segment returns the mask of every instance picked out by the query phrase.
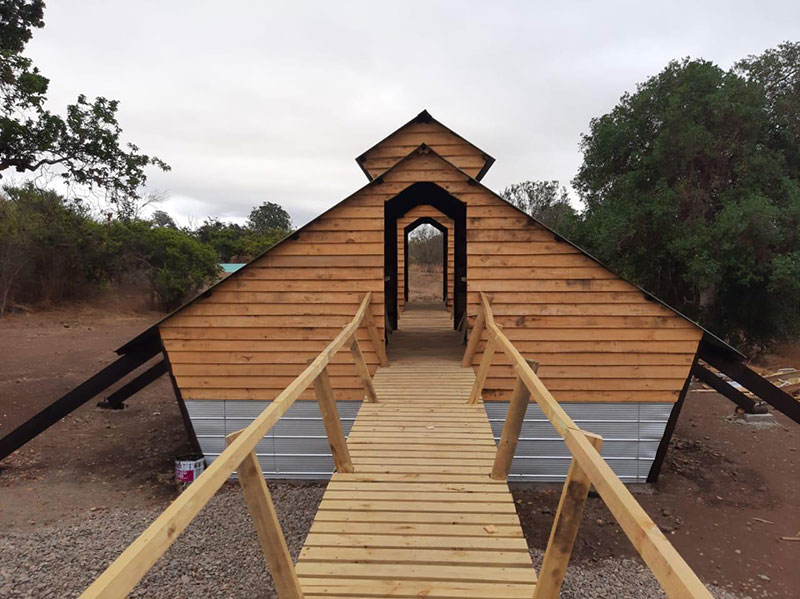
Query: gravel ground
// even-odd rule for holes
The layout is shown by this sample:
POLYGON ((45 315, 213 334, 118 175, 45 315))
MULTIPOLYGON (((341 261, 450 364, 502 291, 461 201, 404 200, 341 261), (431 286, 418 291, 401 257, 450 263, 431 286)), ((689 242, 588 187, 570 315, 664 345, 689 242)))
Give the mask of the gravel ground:
MULTIPOLYGON (((238 487, 229 485, 217 494, 134 590, 130 598, 235 598, 262 599, 275 597, 272 583, 242 494, 238 487)), ((5 599, 28 598, 58 598, 77 597, 138 534, 161 513, 158 509, 127 511, 107 509, 87 513, 84 519, 66 525, 41 527, 27 533, 12 533, 0 539, 0 597, 5 599)), ((270 489, 289 548, 295 560, 300 551, 324 491, 324 484, 269 483, 270 489)))
MULTIPOLYGON (((217 494, 179 539, 136 588, 129 597, 214 598, 221 597, 251 599, 273 598, 275 594, 239 487, 228 486, 217 494)), ((58 526, 44 526, 25 533, 12 533, 0 539, 0 597, 5 599, 28 598, 62 598, 78 596, 103 570, 160 512, 155 509, 125 511, 114 509, 95 509, 80 520, 58 526)), ((592 598, 636 599, 662 598, 664 594, 646 567, 633 560, 603 560, 595 563, 574 564, 569 567, 561 597, 565 599, 592 598)), ((289 547, 295 560, 304 541, 324 491, 324 485, 304 483, 270 483, 270 487, 289 547)), ((744 599, 721 589, 711 588, 716 599, 744 599)), ((542 552, 532 551, 537 570, 542 562, 542 552)))

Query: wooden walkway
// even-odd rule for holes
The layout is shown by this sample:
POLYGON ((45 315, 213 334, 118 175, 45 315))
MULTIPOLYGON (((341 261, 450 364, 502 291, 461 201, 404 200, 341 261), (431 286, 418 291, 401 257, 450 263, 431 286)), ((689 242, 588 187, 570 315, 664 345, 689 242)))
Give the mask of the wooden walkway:
POLYGON ((355 472, 333 474, 295 569, 305 598, 324 597, 532 598, 536 577, 507 483, 489 478, 496 451, 493 435, 482 404, 466 405, 475 378, 472 369, 460 367, 461 347, 449 314, 440 308, 411 306, 403 313, 390 345, 391 367, 379 369, 373 380, 379 403, 363 403, 347 441, 355 472))

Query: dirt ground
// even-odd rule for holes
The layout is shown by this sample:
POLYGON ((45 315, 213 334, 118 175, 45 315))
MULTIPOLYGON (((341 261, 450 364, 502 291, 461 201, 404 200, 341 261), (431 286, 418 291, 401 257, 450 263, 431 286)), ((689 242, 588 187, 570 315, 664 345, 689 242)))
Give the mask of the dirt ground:
POLYGON ((443 285, 441 265, 430 267, 417 264, 411 264, 409 268, 409 302, 414 302, 429 303, 443 300, 442 289, 443 285))
MULTIPOLYGON (((658 484, 635 491, 637 498, 703 580, 745 595, 796 598, 800 584, 800 542, 780 541, 780 536, 800 536, 800 427, 778 413, 776 428, 758 430, 728 421, 734 405, 714 393, 689 394, 658 484)), ((125 508, 164 506, 177 494, 172 478, 173 458, 188 449, 185 430, 168 379, 164 377, 129 401, 126 410, 114 411, 97 408, 92 400, 0 464, 0 532, 28 530, 60 521, 66 523, 111 506, 125 508)), ((114 359, 113 350, 158 318, 159 314, 88 310, 13 316, 0 321, 0 435, 5 434, 31 415, 114 359)), ((574 559, 588 566, 604 558, 634 555, 629 543, 597 497, 588 501, 574 559)), ((545 548, 560 491, 556 488, 515 489, 520 516, 531 547, 545 548)), ((786 357, 773 357, 770 366, 800 366, 800 352, 787 347, 786 357)))
MULTIPOLYGON (((0 464, 0 531, 42 525, 110 505, 136 507, 169 500, 174 494, 172 458, 188 450, 185 430, 169 379, 164 376, 128 402, 125 410, 107 410, 96 407, 96 399, 89 402, 40 435, 0 464)), ((10 316, 0 320, 0 435, 5 435, 38 411, 115 359, 114 350, 160 317, 160 313, 107 312, 98 308, 10 316)))

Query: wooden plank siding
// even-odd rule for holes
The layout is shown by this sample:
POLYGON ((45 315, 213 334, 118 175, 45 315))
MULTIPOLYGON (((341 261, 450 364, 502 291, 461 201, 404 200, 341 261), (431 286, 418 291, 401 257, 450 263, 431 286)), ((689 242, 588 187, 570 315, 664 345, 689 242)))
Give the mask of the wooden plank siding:
MULTIPOLYGON (((432 153, 412 156, 383 176, 383 187, 398 193, 413 171, 417 181, 435 182, 467 205, 467 251, 468 323, 472 327, 479 305, 479 290, 491 296, 497 322, 524 355, 540 362, 539 375, 558 400, 565 402, 675 402, 688 374, 703 331, 668 308, 647 299, 643 293, 502 200, 480 184, 476 184, 442 158, 432 153)), ((504 356, 498 356, 488 375, 483 396, 486 401, 507 400, 514 385, 513 371, 504 356)), ((485 332, 472 365, 478 366, 485 346, 485 332)))
POLYGON ((448 230, 447 251, 446 258, 447 262, 448 294, 446 306, 452 313, 454 288, 454 244, 455 232, 453 220, 431 205, 421 205, 412 209, 397 221, 398 291, 398 309, 404 310, 404 297, 405 275, 407 266, 404 257, 404 228, 421 217, 431 217, 448 230))
MULTIPOLYGON (((184 399, 235 400, 271 400, 305 369, 307 360, 318 354, 353 317, 366 291, 373 292, 372 310, 382 339, 384 334, 383 243, 383 204, 386 198, 377 184, 360 191, 305 227, 293 238, 282 243, 216 287, 209 297, 198 300, 162 323, 160 331, 184 399)), ((364 397, 364 388, 349 352, 340 352, 334 358, 328 369, 336 400, 358 400, 364 397)), ((378 366, 378 359, 365 327, 356 334, 371 374, 378 366)), ((300 399, 315 400, 314 389, 308 389, 300 399)))
POLYGON ((365 152, 360 158, 361 166, 373 178, 378 176, 399 162, 415 149, 424 143, 457 167, 473 177, 478 175, 488 160, 482 151, 434 120, 433 122, 411 122, 389 136, 378 145, 365 152))
MULTIPOLYGON (((272 399, 304 369, 306 360, 319 352, 353 316, 364 293, 373 292, 373 310, 382 339, 384 333, 384 204, 415 182, 433 182, 467 205, 467 318, 471 327, 478 311, 480 290, 490 295, 497 323, 524 356, 540 362, 539 375, 560 402, 675 402, 688 374, 703 331, 661 304, 646 299, 643 293, 524 215, 470 177, 475 168, 462 171, 435 153, 412 152, 374 181, 304 227, 298 233, 217 286, 209 296, 196 301, 163 322, 159 329, 184 399, 272 399)), ((458 166, 474 147, 429 123, 409 125, 369 152, 372 157, 394 158, 423 142, 433 148, 459 145, 461 149, 448 157, 458 166)), ((363 386, 349 354, 343 351, 330 365, 330 376, 336 400, 364 398, 363 386)), ((483 396, 486 401, 507 400, 514 383, 511 365, 500 355, 488 374, 483 396)), ((357 334, 371 374, 379 362, 365 328, 357 334)), ((480 364, 485 340, 480 341, 473 365, 480 364)), ((398 259, 402 256, 402 226, 398 223, 398 259)), ((448 247, 449 280, 454 279, 448 247)), ((314 399, 313 391, 307 391, 300 399, 314 399)))

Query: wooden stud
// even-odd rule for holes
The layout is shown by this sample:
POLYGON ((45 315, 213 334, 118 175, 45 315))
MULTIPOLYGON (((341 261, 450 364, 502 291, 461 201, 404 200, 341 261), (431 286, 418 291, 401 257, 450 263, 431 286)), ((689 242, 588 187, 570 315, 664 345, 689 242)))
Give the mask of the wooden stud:
MULTIPOLYGON (((245 458, 238 467, 239 480, 277 593, 280 599, 303 599, 303 595, 287 545, 265 480, 254 449, 245 458)), ((226 442, 230 445, 243 431, 237 431, 227 436, 226 442)))
POLYGON ((388 368, 389 364, 385 346, 376 327, 371 305, 368 304, 364 319, 370 339, 378 358, 380 366, 388 368))
MULTIPOLYGON (((580 466, 578 461, 572 458, 554 521, 534 594, 534 599, 556 599, 559 595, 579 527, 591 484, 589 478, 580 466)), ((602 437, 581 431, 596 450, 600 451, 602 444, 602 437)))
POLYGON ((490 338, 484 349, 483 355, 476 376, 467 404, 475 404, 480 397, 493 360, 497 343, 495 335, 490 334, 490 338))
POLYGON ((314 382, 314 386, 332 454, 336 470, 341 473, 354 473, 352 462, 341 423, 329 376, 326 366, 314 382))
MULTIPOLYGON (((461 365, 464 368, 471 367, 473 363, 474 357, 481 337, 485 322, 485 315, 482 305, 479 309, 475 323, 469 336, 467 345, 461 365)), ((466 322, 466 314, 465 316, 465 330, 469 328, 466 322)))
POLYGON ((367 401, 374 402, 378 401, 376 392, 373 385, 372 379, 355 335, 351 339, 350 349, 353 356, 356 368, 363 385, 366 393, 367 401))
POLYGON ((653 521, 595 449, 582 430, 569 429, 565 435, 564 439, 574 458, 580 465, 614 517, 645 563, 665 590, 668 597, 702 599, 713 599, 711 595, 694 572, 667 539, 653 521))
MULTIPOLYGON (((507 479, 520 435, 530 398, 530 392, 519 377, 517 376, 509 405, 501 437, 498 446, 492 471, 490 477, 496 480, 503 480, 507 479)), ((527 362, 536 373, 539 363, 528 359, 527 362)))

